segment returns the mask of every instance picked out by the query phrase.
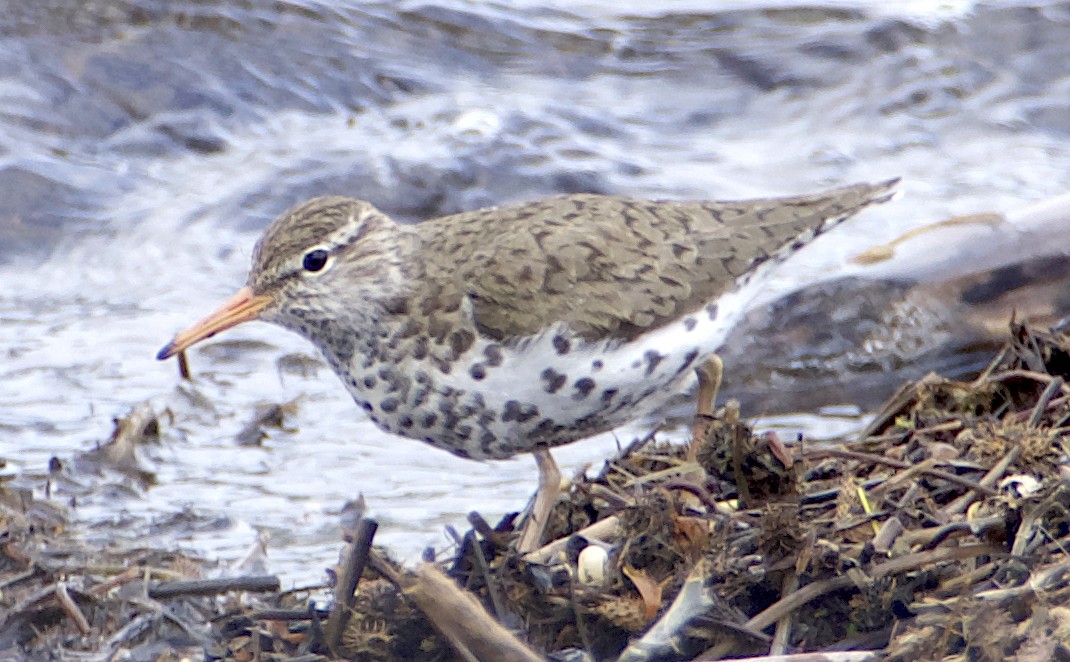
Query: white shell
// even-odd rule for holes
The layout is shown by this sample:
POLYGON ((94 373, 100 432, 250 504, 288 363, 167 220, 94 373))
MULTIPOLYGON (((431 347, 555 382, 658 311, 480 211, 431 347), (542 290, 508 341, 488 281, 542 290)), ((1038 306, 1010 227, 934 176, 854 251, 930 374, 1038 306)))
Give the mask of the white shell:
POLYGON ((592 544, 584 548, 580 553, 578 559, 578 579, 582 584, 590 586, 604 586, 608 580, 609 572, 609 556, 605 549, 597 545, 592 544))
POLYGON ((999 489, 1012 495, 1018 498, 1028 498, 1039 492, 1042 486, 1041 482, 1033 476, 1026 474, 1016 474, 1004 478, 999 484, 999 489))

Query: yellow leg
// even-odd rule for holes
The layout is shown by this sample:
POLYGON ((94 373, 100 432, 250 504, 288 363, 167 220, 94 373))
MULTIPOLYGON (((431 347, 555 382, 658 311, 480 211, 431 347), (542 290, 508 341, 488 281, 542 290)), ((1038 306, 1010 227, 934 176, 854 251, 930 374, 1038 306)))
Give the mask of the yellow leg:
POLYGON ((524 523, 518 543, 518 550, 522 555, 540 548, 550 514, 561 492, 561 475, 558 467, 548 449, 542 448, 535 451, 534 456, 539 470, 539 486, 529 514, 524 523))
POLYGON ((697 408, 695 420, 692 426, 692 437, 688 452, 688 460, 694 460, 697 452, 697 443, 704 437, 709 423, 714 415, 716 398, 721 385, 723 374, 723 361, 718 355, 714 354, 701 365, 695 369, 698 379, 697 408))

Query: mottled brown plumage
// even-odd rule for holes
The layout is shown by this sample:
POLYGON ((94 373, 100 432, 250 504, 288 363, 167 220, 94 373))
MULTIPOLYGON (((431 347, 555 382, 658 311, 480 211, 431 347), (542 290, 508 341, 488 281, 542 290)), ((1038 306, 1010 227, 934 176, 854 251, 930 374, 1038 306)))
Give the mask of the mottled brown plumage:
POLYGON ((574 441, 657 410, 718 347, 776 265, 825 230, 867 206, 888 199, 895 181, 851 186, 814 195, 733 202, 654 202, 613 196, 573 195, 452 215, 413 225, 399 225, 367 202, 339 197, 318 198, 289 210, 266 230, 256 248, 247 288, 217 313, 177 338, 159 354, 164 358, 226 327, 254 317, 273 322, 304 335, 318 347, 372 420, 385 430, 416 438, 464 457, 499 458, 574 441))
POLYGON ((805 232, 818 228, 825 220, 853 214, 887 192, 889 183, 849 187, 815 195, 741 202, 660 202, 599 195, 568 195, 515 206, 487 209, 439 218, 420 225, 425 280, 442 288, 436 295, 441 302, 470 294, 474 301, 476 323, 483 334, 499 340, 530 336, 561 321, 587 341, 610 337, 627 341, 706 305, 730 288, 754 265, 805 232))

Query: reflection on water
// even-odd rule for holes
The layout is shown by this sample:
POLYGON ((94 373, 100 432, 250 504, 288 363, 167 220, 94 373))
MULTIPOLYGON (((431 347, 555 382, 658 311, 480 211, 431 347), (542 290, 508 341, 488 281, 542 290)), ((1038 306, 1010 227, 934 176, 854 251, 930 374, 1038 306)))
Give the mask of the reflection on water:
MULTIPOLYGON (((801 192, 835 184, 902 175, 907 196, 844 227, 807 257, 818 271, 824 256, 896 236, 908 227, 953 213, 1011 209, 1068 188, 1060 62, 1068 61, 1066 5, 1055 3, 977 9, 966 15, 921 18, 853 7, 706 11, 680 4, 655 12, 614 3, 525 3, 524 8, 460 3, 277 3, 266 9, 223 3, 4 3, 0 17, 0 312, 0 454, 36 488, 51 456, 66 459, 108 438, 114 418, 147 400, 162 417, 163 438, 141 458, 157 473, 156 485, 144 490, 117 477, 78 476, 85 489, 59 485, 60 495, 78 493, 78 512, 88 521, 111 523, 110 534, 236 558, 260 530, 269 532, 272 570, 306 581, 332 560, 336 512, 360 491, 381 523, 379 540, 412 558, 425 544, 446 545, 443 529, 476 507, 489 518, 522 506, 535 484, 531 460, 475 464, 376 431, 302 340, 265 325, 248 325, 191 354, 195 382, 181 385, 173 365, 154 362, 153 353, 178 329, 209 310, 242 283, 256 233, 280 210, 313 194, 342 193, 370 199, 390 214, 412 220, 510 200, 581 190, 656 197, 740 197, 801 192), (240 446, 234 439, 262 403, 292 403, 294 412, 258 446, 240 446)), ((763 392, 763 368, 806 357, 797 344, 734 362, 740 392, 763 392)), ((608 456, 618 442, 610 434, 557 452, 567 471, 608 456)), ((787 418, 787 424, 821 436, 845 430, 840 417, 787 418)), ((802 382, 774 384, 789 396, 820 392, 802 382)), ((646 428, 617 432, 623 443, 646 428)))

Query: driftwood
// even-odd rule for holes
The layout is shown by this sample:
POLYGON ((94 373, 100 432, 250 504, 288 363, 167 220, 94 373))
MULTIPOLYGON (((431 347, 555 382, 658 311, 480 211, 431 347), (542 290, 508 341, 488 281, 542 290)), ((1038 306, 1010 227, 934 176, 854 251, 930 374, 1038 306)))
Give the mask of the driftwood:
POLYGON ((542 662, 543 658, 521 642, 492 617, 487 612, 474 596, 459 589, 455 583, 432 565, 422 564, 414 573, 415 581, 404 592, 428 618, 464 659, 485 662, 496 660, 512 662, 542 662))

